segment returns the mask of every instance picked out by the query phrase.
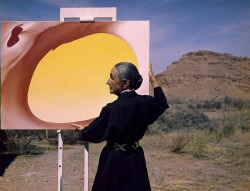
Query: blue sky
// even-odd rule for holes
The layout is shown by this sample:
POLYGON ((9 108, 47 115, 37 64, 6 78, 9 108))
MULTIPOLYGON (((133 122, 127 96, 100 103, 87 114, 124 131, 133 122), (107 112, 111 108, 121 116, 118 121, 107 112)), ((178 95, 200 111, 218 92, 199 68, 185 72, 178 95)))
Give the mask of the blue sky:
POLYGON ((117 7, 117 20, 150 20, 150 60, 153 64, 153 69, 156 74, 165 70, 168 65, 179 59, 185 54, 190 51, 207 50, 222 53, 229 53, 237 56, 250 57, 250 0, 0 0, 0 21, 59 21, 60 13, 60 8, 73 7, 117 7))

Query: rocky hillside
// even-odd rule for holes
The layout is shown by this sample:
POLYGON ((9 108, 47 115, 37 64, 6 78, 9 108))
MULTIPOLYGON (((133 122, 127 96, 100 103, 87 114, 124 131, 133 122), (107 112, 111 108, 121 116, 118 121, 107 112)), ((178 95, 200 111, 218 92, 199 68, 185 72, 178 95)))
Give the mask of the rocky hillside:
POLYGON ((177 61, 172 63, 172 65, 168 66, 166 70, 156 76, 158 81, 162 87, 168 98, 193 99, 198 99, 203 100, 215 98, 222 98, 226 96, 241 98, 250 98, 250 58, 246 57, 237 57, 230 54, 223 54, 217 53, 210 51, 203 51, 190 52, 185 55, 183 55, 181 59, 177 61))

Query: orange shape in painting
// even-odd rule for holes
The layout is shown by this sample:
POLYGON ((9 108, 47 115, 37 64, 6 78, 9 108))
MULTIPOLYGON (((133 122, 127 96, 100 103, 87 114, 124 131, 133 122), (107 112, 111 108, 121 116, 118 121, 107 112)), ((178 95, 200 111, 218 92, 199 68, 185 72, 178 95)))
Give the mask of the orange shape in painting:
POLYGON ((102 107, 116 99, 115 95, 110 95, 108 86, 106 85, 111 69, 116 63, 125 61, 127 62, 131 62, 137 65, 136 57, 130 46, 122 39, 113 35, 102 33, 96 33, 62 45, 47 53, 39 63, 36 68, 31 81, 28 93, 28 104, 33 114, 40 119, 44 121, 61 123, 87 120, 98 116, 102 107))

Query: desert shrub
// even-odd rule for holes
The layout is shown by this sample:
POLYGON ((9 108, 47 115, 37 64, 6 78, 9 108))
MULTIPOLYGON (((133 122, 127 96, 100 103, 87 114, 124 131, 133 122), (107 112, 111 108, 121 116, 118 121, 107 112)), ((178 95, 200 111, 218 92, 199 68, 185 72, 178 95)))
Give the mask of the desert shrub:
POLYGON ((245 123, 243 120, 242 123, 239 123, 239 129, 240 129, 244 132, 245 132, 249 131, 250 127, 249 128, 249 124, 246 120, 245 123))
POLYGON ((168 124, 169 120, 169 117, 170 119, 173 113, 167 110, 162 114, 162 115, 158 117, 158 118, 153 124, 149 125, 149 126, 147 130, 146 134, 157 134, 163 132, 168 132, 169 130, 169 128, 167 124, 168 124))
POLYGON ((168 99, 168 103, 171 104, 182 104, 183 100, 181 98, 175 97, 169 97, 168 99))
POLYGON ((209 134, 211 134, 215 135, 215 137, 218 144, 223 138, 227 138, 235 134, 235 131, 240 130, 242 130, 243 133, 248 131, 249 130, 249 126, 248 122, 249 120, 249 115, 248 111, 233 111, 231 112, 225 112, 225 115, 223 119, 219 120, 216 121, 216 124, 215 124, 209 128, 209 134))
POLYGON ((162 132, 162 129, 158 127, 161 126, 159 124, 155 122, 156 123, 152 123, 154 124, 148 126, 148 128, 146 132, 146 135, 154 135, 159 133, 162 132))
POLYGON ((232 132, 237 129, 241 129, 244 133, 244 131, 248 131, 249 127, 249 122, 250 118, 249 115, 249 111, 245 110, 239 110, 241 111, 226 112, 224 117, 222 121, 222 128, 226 128, 227 131, 231 130, 230 131, 232 132))
POLYGON ((198 104, 197 105, 197 109, 202 109, 202 104, 200 103, 198 104))
POLYGON ((189 109, 196 110, 198 108, 193 104, 189 103, 188 106, 189 109))
POLYGON ((222 108, 222 104, 220 100, 216 100, 212 99, 213 100, 207 100, 203 103, 205 104, 200 104, 199 107, 199 109, 203 108, 204 109, 215 109, 220 110, 222 108))
POLYGON ((201 112, 197 110, 187 109, 188 108, 184 108, 176 112, 172 119, 170 119, 168 124, 171 129, 177 129, 188 128, 192 127, 198 129, 202 129, 207 127, 208 125, 209 120, 208 117, 201 112))
POLYGON ((223 131, 219 131, 221 130, 215 132, 216 143, 217 142, 218 143, 222 141, 220 140, 222 140, 224 136, 223 131))
POLYGON ((200 111, 196 109, 190 109, 186 107, 182 107, 182 108, 177 109, 177 111, 170 110, 166 110, 150 127, 148 131, 153 131, 154 133, 159 132, 169 132, 174 130, 187 129, 193 129, 191 128, 199 129, 203 129, 209 127, 211 123, 207 116, 200 111))
POLYGON ((214 135, 217 143, 221 142, 224 137, 228 137, 234 134, 234 129, 235 129, 233 125, 233 124, 227 122, 229 121, 222 121, 219 125, 215 126, 213 126, 209 127, 208 131, 210 135, 214 135))
POLYGON ((214 108, 218 110, 220 110, 222 107, 222 103, 219 101, 214 101, 216 102, 212 103, 212 108, 214 108))
POLYGON ((232 107, 233 107, 240 110, 244 108, 249 108, 250 106, 250 99, 248 98, 238 98, 226 96, 227 97, 225 97, 221 100, 223 101, 225 105, 232 107))
POLYGON ((41 134, 41 131, 31 130, 9 130, 4 132, 6 137, 2 142, 3 143, 5 148, 4 151, 10 153, 17 152, 21 154, 27 153, 31 151, 29 150, 34 148, 34 145, 32 145, 32 144, 35 138, 37 137, 41 139, 40 132, 41 134))
POLYGON ((57 130, 48 130, 48 136, 49 140, 51 138, 57 138, 58 136, 57 130))
POLYGON ((222 132, 225 137, 228 137, 234 134, 234 128, 233 124, 225 124, 222 129, 222 132))
MULTIPOLYGON (((34 151, 35 150, 39 150, 39 148, 34 145, 34 140, 38 138, 40 140, 45 138, 45 131, 43 130, 8 130, 6 131, 0 131, 0 152, 15 153, 22 154, 26 154, 34 151)), ((74 131, 70 130, 67 130, 63 131, 63 140, 64 144, 75 144, 78 142, 79 138, 79 134, 74 131)), ((52 146, 57 146, 58 142, 58 134, 56 130, 49 130, 48 133, 48 143, 52 146)))
POLYGON ((211 109, 212 107, 212 105, 210 101, 206 100, 204 103, 203 108, 206 109, 211 109))
POLYGON ((200 158, 204 156, 204 153, 207 146, 207 144, 204 138, 200 137, 197 137, 195 140, 192 136, 192 146, 191 151, 192 155, 196 158, 200 158))
POLYGON ((235 113, 233 118, 235 129, 239 129, 243 131, 244 132, 248 131, 250 129, 249 124, 250 119, 249 112, 250 111, 245 110, 247 111, 240 111, 237 113, 235 113))
POLYGON ((236 98, 233 102, 233 106, 238 109, 242 109, 244 104, 242 99, 240 98, 236 98))
POLYGON ((216 129, 214 126, 211 126, 209 129, 209 133, 211 136, 211 134, 215 136, 216 142, 218 143, 223 139, 224 135, 222 130, 220 130, 222 129, 217 127, 216 129))
POLYGON ((225 96, 223 99, 224 103, 228 105, 230 105, 232 102, 232 98, 228 96, 225 96))
POLYGON ((182 149, 192 140, 190 140, 187 138, 182 134, 178 135, 173 138, 173 145, 171 151, 177 153, 181 153, 182 149))
MULTIPOLYGON (((62 131, 63 133, 62 132, 63 140, 63 144, 66 144, 71 145, 76 144, 79 140, 79 133, 74 132, 76 131, 70 130, 64 130, 62 131)), ((48 141, 51 146, 56 146, 58 143, 58 132, 55 130, 49 130, 48 133, 48 141)))
POLYGON ((76 144, 79 140, 79 133, 74 132, 76 131, 70 130, 65 130, 63 133, 63 140, 64 144, 68 144, 71 145, 76 144))
POLYGON ((0 152, 3 152, 7 150, 5 143, 7 141, 7 137, 5 131, 1 130, 0 131, 0 152))

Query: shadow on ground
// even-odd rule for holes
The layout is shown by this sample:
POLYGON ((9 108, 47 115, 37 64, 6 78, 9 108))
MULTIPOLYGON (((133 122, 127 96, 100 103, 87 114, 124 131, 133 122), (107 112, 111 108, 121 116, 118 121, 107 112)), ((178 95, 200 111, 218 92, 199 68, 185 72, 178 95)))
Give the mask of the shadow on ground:
POLYGON ((0 154, 0 176, 3 176, 5 172, 5 171, 15 159, 17 155, 15 154, 0 154))

